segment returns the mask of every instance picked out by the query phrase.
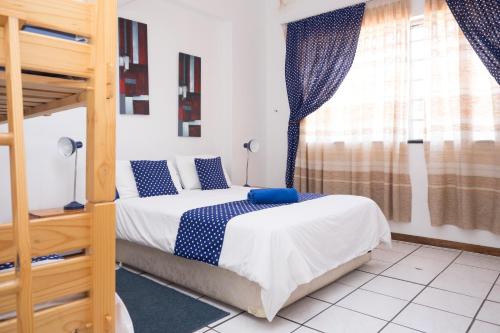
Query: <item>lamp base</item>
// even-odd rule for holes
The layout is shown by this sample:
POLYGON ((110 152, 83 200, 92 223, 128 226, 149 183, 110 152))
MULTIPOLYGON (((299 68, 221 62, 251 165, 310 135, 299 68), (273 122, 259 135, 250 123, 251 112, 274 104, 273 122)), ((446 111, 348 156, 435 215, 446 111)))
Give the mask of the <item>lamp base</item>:
POLYGON ((64 206, 64 210, 81 210, 85 208, 85 206, 78 202, 74 201, 64 206))
POLYGON ((243 187, 250 187, 250 185, 248 184, 244 184, 243 187))

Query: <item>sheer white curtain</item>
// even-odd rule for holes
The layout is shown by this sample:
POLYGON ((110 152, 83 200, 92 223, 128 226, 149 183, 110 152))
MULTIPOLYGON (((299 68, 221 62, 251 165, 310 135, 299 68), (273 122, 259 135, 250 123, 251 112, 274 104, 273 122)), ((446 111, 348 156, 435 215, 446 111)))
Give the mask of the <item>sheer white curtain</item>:
POLYGON ((367 4, 355 59, 349 73, 337 92, 322 108, 306 118, 303 124, 295 177, 295 185, 302 191, 311 191, 336 194, 351 194, 367 196, 376 201, 384 212, 387 218, 397 221, 411 221, 411 189, 408 168, 407 141, 409 88, 408 53, 409 17, 408 4, 406 0, 373 0, 367 4))
POLYGON ((425 17, 425 25, 428 55, 426 68, 428 68, 426 80, 425 127, 426 154, 429 183, 429 202, 432 225, 450 224, 469 229, 486 229, 500 234, 500 87, 489 73, 461 31, 445 0, 426 0, 425 17))

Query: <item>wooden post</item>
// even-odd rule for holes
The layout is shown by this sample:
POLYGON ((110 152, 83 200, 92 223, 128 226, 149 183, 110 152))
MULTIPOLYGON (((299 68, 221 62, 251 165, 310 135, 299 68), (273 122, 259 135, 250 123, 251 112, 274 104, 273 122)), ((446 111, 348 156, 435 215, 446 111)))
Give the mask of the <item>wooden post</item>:
POLYGON ((91 41, 93 45, 93 52, 92 56, 94 68, 94 74, 89 83, 90 89, 87 94, 87 172, 86 183, 87 199, 92 203, 107 202, 113 202, 115 195, 115 135, 116 109, 115 84, 117 41, 117 9, 116 0, 97 0, 94 22, 95 29, 91 41))
POLYGON ((91 248, 92 266, 92 279, 91 294, 92 304, 93 332, 97 333, 106 332, 115 332, 115 240, 115 208, 114 203, 103 203, 99 204, 89 203, 87 207, 92 214, 91 248))
POLYGON ((7 95, 8 124, 11 135, 10 158, 13 228, 13 238, 17 254, 16 267, 16 277, 19 283, 19 287, 17 295, 17 332, 22 333, 33 333, 33 316, 31 266, 31 254, 27 190, 23 124, 23 104, 20 55, 19 22, 17 18, 8 17, 4 31, 4 46, 6 57, 6 64, 5 68, 7 95))
POLYGON ((115 326, 115 211, 114 203, 115 193, 115 127, 116 109, 115 84, 117 41, 117 5, 116 0, 98 0, 95 7, 93 33, 91 37, 94 74, 90 81, 90 89, 87 93, 87 169, 86 188, 88 204, 88 208, 92 214, 90 255, 92 256, 92 284, 91 293, 92 305, 93 331, 97 333, 114 332, 115 326))

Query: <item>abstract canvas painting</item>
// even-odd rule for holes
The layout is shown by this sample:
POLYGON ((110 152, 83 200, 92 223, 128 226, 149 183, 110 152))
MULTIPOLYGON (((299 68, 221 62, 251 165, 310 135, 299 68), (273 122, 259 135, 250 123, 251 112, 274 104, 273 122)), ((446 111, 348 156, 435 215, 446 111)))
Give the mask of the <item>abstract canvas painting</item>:
POLYGON ((179 53, 179 77, 178 98, 179 102, 178 107, 178 135, 182 137, 201 137, 201 58, 195 56, 182 53, 179 53))
POLYGON ((120 114, 124 114, 149 115, 149 95, 148 72, 148 57, 147 26, 148 25, 127 19, 119 18, 119 76, 120 108, 120 114))

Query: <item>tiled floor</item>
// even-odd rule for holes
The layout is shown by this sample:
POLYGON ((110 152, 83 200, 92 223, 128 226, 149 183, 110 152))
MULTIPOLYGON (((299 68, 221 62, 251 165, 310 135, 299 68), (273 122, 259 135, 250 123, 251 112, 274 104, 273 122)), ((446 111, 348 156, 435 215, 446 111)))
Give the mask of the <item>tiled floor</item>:
POLYGON ((361 333, 380 332, 389 333, 422 332, 457 333, 461 332, 500 333, 500 258, 403 242, 394 242, 391 249, 381 247, 374 250, 371 261, 337 281, 282 310, 272 322, 256 318, 230 306, 225 305, 198 294, 156 279, 159 282, 175 288, 191 296, 221 308, 230 313, 230 315, 196 332, 221 333, 332 333, 336 332, 361 333))

